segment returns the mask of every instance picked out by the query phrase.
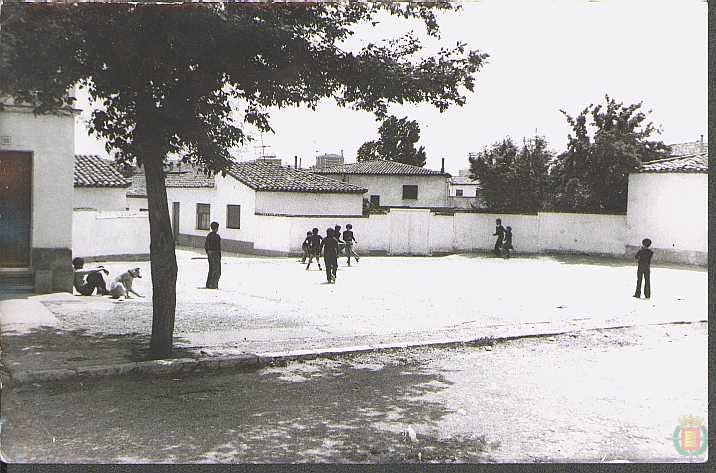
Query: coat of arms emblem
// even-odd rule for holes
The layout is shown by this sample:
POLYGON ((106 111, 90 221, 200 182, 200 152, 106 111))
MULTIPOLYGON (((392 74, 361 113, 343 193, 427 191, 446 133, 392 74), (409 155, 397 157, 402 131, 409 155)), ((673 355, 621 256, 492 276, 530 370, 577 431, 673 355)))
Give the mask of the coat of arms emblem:
POLYGON ((706 427, 703 424, 703 418, 690 415, 679 417, 679 424, 675 429, 672 436, 667 438, 673 441, 673 444, 678 453, 683 456, 689 456, 691 462, 693 458, 702 455, 706 451, 708 443, 708 436, 706 427))

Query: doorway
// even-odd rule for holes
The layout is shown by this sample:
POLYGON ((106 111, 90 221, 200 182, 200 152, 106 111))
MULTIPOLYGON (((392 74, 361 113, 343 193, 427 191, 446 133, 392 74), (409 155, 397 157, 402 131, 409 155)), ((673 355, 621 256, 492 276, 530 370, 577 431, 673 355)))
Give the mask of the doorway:
POLYGON ((0 151, 0 267, 30 267, 31 229, 31 195, 32 173, 32 154, 27 152, 0 151))

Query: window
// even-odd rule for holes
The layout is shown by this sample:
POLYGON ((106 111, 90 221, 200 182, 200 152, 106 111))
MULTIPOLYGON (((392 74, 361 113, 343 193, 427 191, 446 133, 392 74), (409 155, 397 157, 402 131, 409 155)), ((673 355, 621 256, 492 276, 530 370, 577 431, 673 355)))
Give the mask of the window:
POLYGON ((210 226, 210 204, 206 204, 196 203, 196 214, 197 218, 196 223, 196 228, 200 230, 209 230, 210 226))
POLYGON ((463 195, 463 189, 456 189, 456 196, 462 197, 463 195))
POLYGON ((241 205, 227 205, 226 228, 233 229, 240 229, 240 211, 241 205))
POLYGON ((371 195, 370 198, 370 202, 372 206, 379 207, 380 205, 380 196, 378 195, 371 195))
POLYGON ((418 199, 418 186, 416 185, 403 185, 403 199, 418 199))

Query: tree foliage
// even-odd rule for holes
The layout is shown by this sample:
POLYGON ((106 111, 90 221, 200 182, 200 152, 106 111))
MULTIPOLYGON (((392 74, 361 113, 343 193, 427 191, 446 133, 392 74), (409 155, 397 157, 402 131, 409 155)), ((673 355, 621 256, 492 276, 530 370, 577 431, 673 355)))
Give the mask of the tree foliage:
POLYGON ((537 136, 524 142, 522 147, 517 147, 509 137, 487 149, 469 158, 472 178, 479 180, 479 195, 488 208, 498 211, 517 211, 534 212, 539 211, 547 191, 548 175, 548 165, 554 155, 547 148, 548 144, 543 137, 537 136))
POLYGON ((382 159, 421 167, 425 165, 426 157, 424 145, 416 149, 416 144, 420 137, 420 130, 417 121, 409 120, 405 117, 401 118, 390 116, 383 121, 379 129, 379 140, 365 142, 359 149, 357 155, 357 161, 364 161, 382 159))
POLYGON ((647 120, 647 116, 641 109, 642 103, 625 105, 606 95, 604 104, 595 105, 591 104, 574 118, 562 110, 572 130, 568 137, 568 146, 566 151, 558 156, 550 171, 553 193, 550 204, 557 209, 589 211, 622 212, 626 211, 628 174, 638 168, 642 162, 668 157, 668 147, 662 142, 649 139, 659 132, 655 125, 647 120))
POLYGON ((268 108, 304 105, 314 109, 322 98, 331 98, 339 105, 373 112, 379 119, 386 116, 389 103, 430 103, 441 111, 466 102, 465 92, 474 90, 474 77, 487 55, 467 49, 464 43, 429 56, 421 55, 422 43, 411 34, 379 43, 370 43, 358 51, 345 51, 341 46, 358 24, 377 21, 384 12, 404 19, 422 21, 429 36, 440 37, 435 11, 457 9, 448 2, 398 3, 321 2, 280 4, 263 3, 154 5, 150 4, 4 4, 0 21, 0 95, 34 106, 36 113, 48 113, 73 104, 66 91, 79 83, 98 105, 92 112, 89 130, 106 141, 107 150, 119 150, 119 159, 141 163, 146 175, 150 225, 153 310, 151 353, 156 358, 170 355, 176 302, 176 263, 163 174, 163 160, 173 154, 210 172, 223 172, 232 160, 228 150, 248 140, 242 125, 250 124, 265 132, 271 130, 268 108), (232 117, 238 108, 242 118, 236 122, 232 117))

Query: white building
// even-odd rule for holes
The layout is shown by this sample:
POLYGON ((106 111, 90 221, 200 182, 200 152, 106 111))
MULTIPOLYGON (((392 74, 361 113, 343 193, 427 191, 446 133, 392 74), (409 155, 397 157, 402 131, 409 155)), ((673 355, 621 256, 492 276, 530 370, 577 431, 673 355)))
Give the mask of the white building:
MULTIPOLYGON (((647 238, 651 239, 655 260, 661 261, 684 262, 692 264, 706 265, 708 252, 708 151, 706 146, 701 153, 678 156, 643 164, 639 171, 629 175, 627 217, 627 253, 634 253, 638 248, 642 239, 647 238)), ((682 149, 681 144, 675 149, 682 149)))
POLYGON ((74 155, 74 182, 73 209, 90 209, 102 211, 122 211, 128 209, 127 198, 127 190, 130 186, 131 182, 127 179, 115 168, 111 162, 94 155, 74 155))
POLYGON ((345 183, 362 187, 368 189, 368 198, 372 205, 386 207, 404 207, 441 208, 448 207, 448 179, 450 175, 442 171, 437 171, 386 160, 372 160, 321 169, 314 169, 313 172, 339 180, 345 183))
MULTIPOLYGON (((227 251, 248 252, 263 254, 285 254, 289 252, 288 243, 289 232, 286 218, 277 220, 277 217, 302 218, 319 217, 334 217, 349 218, 362 217, 362 206, 365 189, 305 171, 258 162, 234 163, 227 171, 226 176, 209 176, 190 168, 176 168, 168 172, 166 178, 167 194, 175 239, 178 245, 202 247, 211 222, 219 222, 223 248, 227 251)), ((129 190, 130 202, 146 198, 146 192, 142 190, 143 176, 135 177, 134 184, 129 190)), ((139 208, 144 204, 132 204, 139 208)))
POLYGON ((71 262, 73 191, 73 171, 75 110, 69 110, 47 115, 34 115, 31 107, 13 104, 8 100, 0 112, 0 273, 17 273, 31 281, 36 292, 71 291, 73 279, 71 262))
POLYGON ((459 175, 451 177, 449 181, 449 207, 469 209, 480 207, 480 201, 478 196, 479 190, 479 181, 474 180, 470 177, 471 171, 468 169, 459 170, 459 175))

